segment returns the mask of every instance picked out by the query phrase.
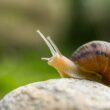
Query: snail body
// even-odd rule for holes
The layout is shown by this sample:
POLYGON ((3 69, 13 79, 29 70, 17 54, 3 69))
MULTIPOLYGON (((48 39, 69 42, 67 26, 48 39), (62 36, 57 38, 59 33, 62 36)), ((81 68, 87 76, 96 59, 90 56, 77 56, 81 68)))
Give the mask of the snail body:
POLYGON ((101 41, 92 41, 85 44, 78 48, 72 55, 71 59, 69 59, 62 55, 61 53, 55 44, 51 39, 52 38, 48 37, 46 38, 38 29, 38 33, 42 38, 45 42, 49 48, 52 54, 52 57, 48 58, 42 58, 43 60, 47 60, 49 65, 53 67, 59 72, 62 77, 66 77, 82 79, 98 80, 102 80, 108 83, 110 83, 110 49, 110 44, 109 42, 101 41))

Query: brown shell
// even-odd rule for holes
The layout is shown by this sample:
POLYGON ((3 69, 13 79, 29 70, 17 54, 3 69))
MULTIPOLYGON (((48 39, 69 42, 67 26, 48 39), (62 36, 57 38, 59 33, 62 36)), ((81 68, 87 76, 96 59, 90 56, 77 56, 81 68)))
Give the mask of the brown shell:
POLYGON ((88 43, 87 43, 78 48, 73 54, 72 56, 72 60, 80 67, 88 71, 94 72, 96 73, 100 73, 98 74, 102 75, 103 79, 108 82, 110 83, 110 44, 109 42, 99 41, 93 41, 88 43))

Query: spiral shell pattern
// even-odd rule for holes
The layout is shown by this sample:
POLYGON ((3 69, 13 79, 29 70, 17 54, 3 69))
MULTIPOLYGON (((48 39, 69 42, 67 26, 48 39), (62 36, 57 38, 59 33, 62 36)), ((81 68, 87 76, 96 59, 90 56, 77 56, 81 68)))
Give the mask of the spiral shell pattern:
POLYGON ((88 71, 94 72, 99 74, 103 76, 102 77, 105 81, 110 83, 110 44, 109 42, 101 41, 93 41, 88 43, 87 43, 78 48, 73 54, 72 57, 72 61, 80 67, 88 71))

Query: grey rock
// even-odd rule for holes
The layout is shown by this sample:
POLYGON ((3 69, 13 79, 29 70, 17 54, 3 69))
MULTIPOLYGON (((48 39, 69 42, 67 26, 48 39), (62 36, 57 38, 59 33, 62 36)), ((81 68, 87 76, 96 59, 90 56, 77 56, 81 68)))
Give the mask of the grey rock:
POLYGON ((110 110, 110 88, 102 84, 96 82, 85 80, 71 79, 67 79, 63 78, 61 79, 54 79, 46 81, 33 83, 19 88, 6 95, 0 102, 0 110, 110 110))

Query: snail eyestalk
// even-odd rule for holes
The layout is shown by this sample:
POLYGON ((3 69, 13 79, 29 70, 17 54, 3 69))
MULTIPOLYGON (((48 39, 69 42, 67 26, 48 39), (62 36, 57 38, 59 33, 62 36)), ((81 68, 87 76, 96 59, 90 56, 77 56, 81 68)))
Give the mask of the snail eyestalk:
MULTIPOLYGON (((59 54, 61 54, 58 48, 55 44, 51 39, 52 38, 48 37, 46 38, 38 29, 37 32, 40 36, 45 42, 49 48, 51 52, 52 56, 54 56, 58 53, 59 54)), ((43 60, 47 60, 47 61, 51 58, 40 58, 43 60)))
POLYGON ((51 44, 57 53, 61 54, 61 53, 58 48, 55 44, 50 37, 49 35, 47 38, 47 39, 51 44))
POLYGON ((45 42, 49 48, 53 56, 55 54, 55 50, 54 49, 50 43, 42 33, 38 30, 37 31, 37 32, 40 36, 45 42))

